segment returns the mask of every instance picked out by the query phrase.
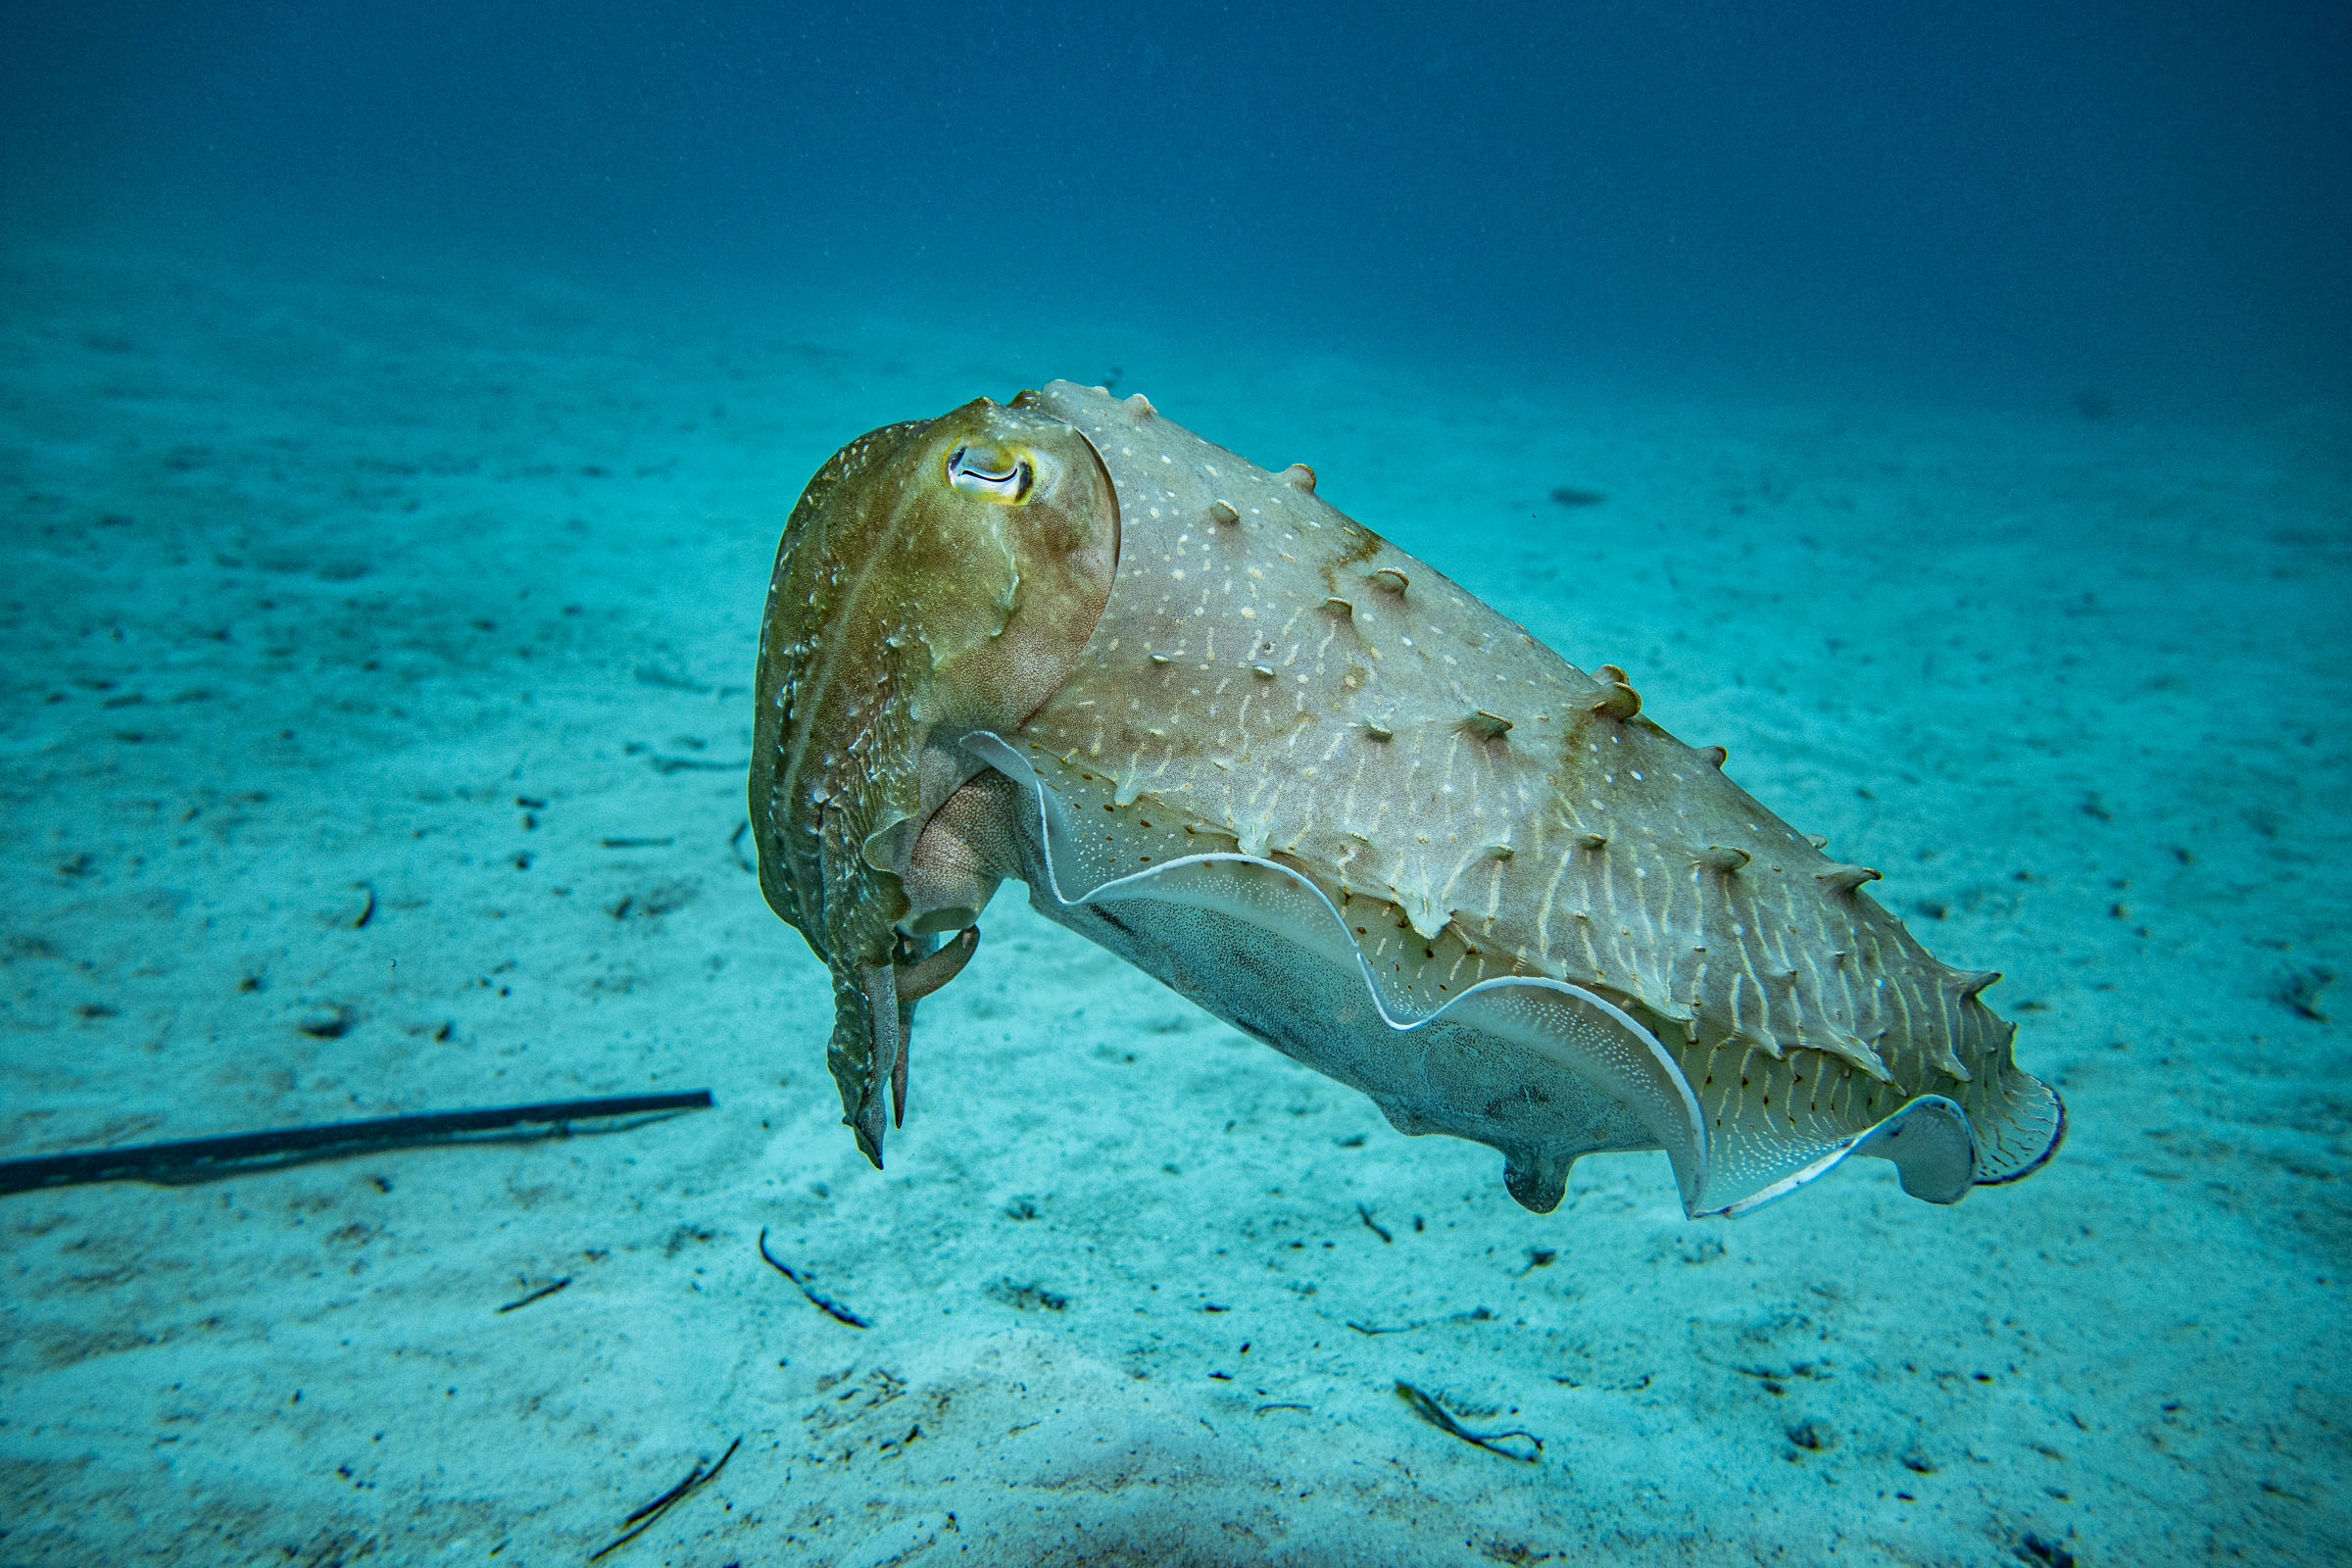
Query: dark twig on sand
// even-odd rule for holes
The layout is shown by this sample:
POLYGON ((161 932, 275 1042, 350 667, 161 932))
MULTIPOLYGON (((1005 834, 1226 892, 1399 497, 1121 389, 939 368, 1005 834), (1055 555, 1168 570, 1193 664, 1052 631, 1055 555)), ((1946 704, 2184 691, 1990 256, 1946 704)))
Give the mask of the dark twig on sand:
POLYGON ((0 1162, 0 1195, 45 1188, 125 1180, 181 1185, 353 1153, 483 1140, 469 1136, 539 1125, 549 1130, 521 1135, 530 1138, 567 1136, 576 1122, 660 1115, 710 1106, 713 1101, 708 1089, 684 1093, 613 1097, 386 1117, 28 1158, 0 1162))
POLYGON ((699 1459, 686 1477, 671 1489, 626 1517, 624 1533, 589 1557, 588 1562, 597 1561, 645 1533, 672 1507, 717 1476, 740 1446, 742 1439, 738 1437, 715 1463, 706 1468, 699 1459))
POLYGON ((571 1283, 570 1277, 564 1277, 551 1283, 496 1309, 497 1314, 511 1313, 560 1292, 571 1283))
POLYGON ((1396 1392, 1422 1420, 1466 1443, 1515 1462, 1530 1464, 1538 1462, 1543 1446, 1540 1439, 1523 1430, 1477 1435, 1465 1429, 1432 1396, 1406 1382, 1399 1380, 1396 1384, 1396 1392), (1534 1446, 1534 1453, 1521 1453, 1500 1445, 1512 1439, 1522 1439, 1534 1446))
POLYGON ((732 761, 662 756, 656 755, 649 760, 656 771, 665 776, 687 771, 742 772, 749 768, 749 760, 732 761))
POLYGON ((767 1232, 764 1227, 759 1236, 758 1249, 762 1259, 793 1283, 808 1301, 830 1316, 848 1326, 861 1330, 870 1327, 867 1321, 818 1293, 796 1271, 773 1255, 767 1249, 765 1241, 767 1232))
POLYGON ((2274 1000, 2302 1017, 2324 1023, 2331 1020, 2322 1004, 2325 994, 2337 978, 2334 972, 2327 967, 2314 966, 2286 972, 2273 994, 2274 1000))

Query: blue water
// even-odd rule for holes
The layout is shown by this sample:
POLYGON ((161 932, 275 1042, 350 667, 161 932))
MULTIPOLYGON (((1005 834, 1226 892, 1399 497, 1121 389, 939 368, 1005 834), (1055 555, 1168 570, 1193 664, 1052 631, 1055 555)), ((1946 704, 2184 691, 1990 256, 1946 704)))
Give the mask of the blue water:
POLYGON ((1802 8, 1497 5, 1471 17, 1352 7, 1021 8, 715 5, 483 5, 12 6, 0 110, 11 231, 79 223, 199 237, 225 227, 284 252, 466 253, 848 299, 897 295, 1011 333, 1069 313, 1304 346, 1397 347, 1414 357, 1508 368, 1593 364, 1669 382, 1713 375, 1768 387, 1872 373, 1936 387, 2219 408, 2342 393, 2352 357, 2352 127, 2343 102, 2352 27, 2340 7, 2087 4, 1802 8))
POLYGON ((2352 1534, 2347 896, 2338 866, 2352 820, 2352 13, 2338 6, 1494 6, 1481 9, 154 4, 0 8, 0 1158, 455 1106, 710 1087, 716 1108, 599 1138, 370 1154, 176 1188, 116 1183, 0 1198, 0 1563, 583 1561, 680 1479, 727 1463, 606 1561, 789 1563, 2336 1563, 2352 1534), (808 473, 862 430, 1059 376, 1106 382, 1269 468, 1311 463, 1322 493, 1588 667, 1626 665, 1657 717, 1792 823, 1887 873, 1873 891, 1942 959, 2008 975, 1989 997, 2075 1118, 2049 1169, 1948 1209, 1907 1200, 1874 1161, 1736 1223, 1686 1219, 1660 1155, 1593 1157, 1549 1217, 1513 1205, 1489 1150, 1394 1134, 1362 1097, 1303 1072, 1000 894, 973 967, 923 1007, 908 1118, 877 1174, 837 1122, 824 970, 760 903, 739 840, 758 620, 778 529, 808 473), (1417 1414, 1405 1381, 1471 1433, 1528 1432, 1500 1456, 1417 1414))

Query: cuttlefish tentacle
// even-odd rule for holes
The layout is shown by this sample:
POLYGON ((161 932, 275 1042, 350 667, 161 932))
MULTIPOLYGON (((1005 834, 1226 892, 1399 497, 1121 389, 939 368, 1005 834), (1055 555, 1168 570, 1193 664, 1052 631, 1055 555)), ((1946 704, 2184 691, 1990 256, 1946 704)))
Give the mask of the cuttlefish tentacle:
MULTIPOLYGON (((896 986, 896 964, 887 962, 861 966, 859 973, 865 1012, 870 1032, 870 1069, 873 1079, 889 1079, 903 1100, 906 1063, 904 1023, 907 1021, 896 986)), ((858 1113, 857 1129, 869 1156, 879 1169, 881 1162, 883 1106, 880 1096, 869 1092, 863 1096, 858 1113)))
MULTIPOLYGON (((901 1002, 910 1004, 930 995, 952 981, 964 967, 976 950, 981 933, 976 925, 962 928, 943 947, 919 957, 901 957, 896 965, 897 994, 901 1002)), ((902 952, 911 952, 910 946, 902 938, 902 952)))
POLYGON ((961 971, 976 950, 980 934, 976 925, 961 928, 949 943, 933 952, 918 955, 915 940, 901 936, 898 945, 899 952, 890 968, 900 1023, 893 1051, 885 1052, 877 1042, 876 1061, 889 1061, 893 1127, 903 1127, 908 1089, 912 1011, 915 1003, 949 983, 961 971))

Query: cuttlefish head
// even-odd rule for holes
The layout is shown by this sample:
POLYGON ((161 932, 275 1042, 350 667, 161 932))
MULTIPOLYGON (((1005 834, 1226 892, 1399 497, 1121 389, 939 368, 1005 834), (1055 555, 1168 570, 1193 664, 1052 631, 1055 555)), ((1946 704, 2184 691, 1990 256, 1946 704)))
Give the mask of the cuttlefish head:
POLYGON ((772 576, 760 642, 750 807, 763 896, 831 967, 837 1009, 829 1061, 862 1150, 879 1165, 883 1123, 880 1084, 896 1075, 901 1092, 911 1008, 897 980, 941 935, 937 920, 907 935, 906 860, 925 822, 977 766, 956 745, 974 729, 1015 729, 1062 684, 1103 611, 1116 567, 1120 521, 1114 488, 1096 450, 1077 429, 1026 407, 980 399, 935 419, 886 426, 843 447, 808 482, 786 526, 772 576))

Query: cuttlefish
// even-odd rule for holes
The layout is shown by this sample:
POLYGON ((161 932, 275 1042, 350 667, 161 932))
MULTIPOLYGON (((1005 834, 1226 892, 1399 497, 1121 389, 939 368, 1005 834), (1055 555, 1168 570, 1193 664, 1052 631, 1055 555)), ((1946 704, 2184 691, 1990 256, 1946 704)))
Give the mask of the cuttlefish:
POLYGON ((1100 944, 1238 1029, 1369 1096, 1400 1133, 1448 1133, 1500 1151, 1509 1194, 1538 1213, 1556 1206, 1575 1159, 1599 1151, 1664 1150, 1690 1214, 1741 1213, 1861 1154, 1892 1160, 1906 1193, 1939 1203, 2036 1170, 2063 1136, 2062 1102, 2013 1061, 2014 1030, 1980 1000, 1997 974, 1947 968, 1864 890, 1878 871, 1835 859, 1727 778, 1721 749, 1689 747, 1652 720, 1622 668, 1578 669, 1465 590, 1324 502, 1306 466, 1269 473, 1160 416, 1146 399, 1060 383, 874 431, 841 449, 809 481, 785 526, 761 627, 750 806, 764 898, 828 965, 836 1006, 828 1061, 860 1150, 880 1166, 889 1102, 904 1117, 914 1007, 970 959, 990 898, 1017 878, 1039 912, 1100 944))

